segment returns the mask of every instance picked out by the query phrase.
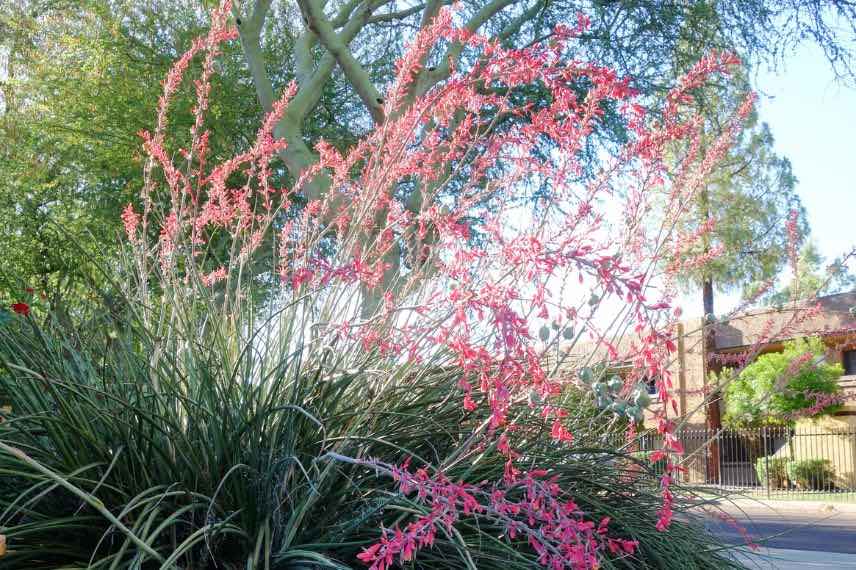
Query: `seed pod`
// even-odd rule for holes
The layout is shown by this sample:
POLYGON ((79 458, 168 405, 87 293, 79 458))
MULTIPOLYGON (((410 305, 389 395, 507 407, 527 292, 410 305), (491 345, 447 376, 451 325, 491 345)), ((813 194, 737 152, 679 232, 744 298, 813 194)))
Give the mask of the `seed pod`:
POLYGON ((643 385, 644 386, 637 386, 634 395, 634 401, 635 405, 641 408, 646 408, 650 405, 651 401, 650 396, 647 391, 647 387, 643 385))

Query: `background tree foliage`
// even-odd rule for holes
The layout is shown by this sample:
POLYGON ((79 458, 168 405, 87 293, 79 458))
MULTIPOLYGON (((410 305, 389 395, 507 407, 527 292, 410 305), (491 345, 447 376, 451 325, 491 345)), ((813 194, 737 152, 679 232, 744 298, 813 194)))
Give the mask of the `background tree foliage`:
MULTIPOLYGON (((843 373, 842 365, 827 363, 824 358, 826 350, 821 340, 815 337, 787 342, 782 352, 762 355, 746 367, 735 378, 727 368, 720 378, 720 383, 725 385, 725 423, 733 428, 769 424, 791 424, 799 414, 812 408, 818 401, 812 394, 834 395, 841 390, 837 380, 843 373)), ((827 414, 835 411, 838 407, 833 403, 813 412, 811 416, 827 414)))
MULTIPOLYGON (((5 54, 0 153, 0 219, 3 235, 0 252, 4 261, 0 275, 0 295, 13 301, 27 285, 57 300, 73 300, 82 282, 100 279, 94 266, 107 264, 117 250, 118 216, 121 208, 139 194, 142 169, 139 130, 151 128, 163 77, 174 60, 207 27, 207 14, 199 2, 114 2, 88 1, 71 3, 21 2, 2 12, 2 38, 5 54)), ((223 58, 223 73, 217 74, 215 93, 224 94, 211 103, 211 144, 213 156, 231 155, 255 134, 261 115, 243 75, 238 56, 223 58)), ((183 140, 191 123, 192 86, 186 85, 175 102, 170 136, 183 140)), ((274 42, 270 50, 288 49, 274 42)))
POLYGON ((790 301, 834 294, 849 291, 856 289, 856 276, 851 269, 851 263, 856 251, 827 263, 813 242, 807 242, 800 251, 796 269, 782 286, 768 293, 764 298, 767 304, 776 306, 785 304, 790 301))
MULTIPOLYGON (((705 232, 701 240, 687 252, 693 255, 713 254, 707 262, 697 267, 689 267, 681 273, 682 284, 686 290, 701 290, 704 315, 715 314, 714 291, 727 292, 736 289, 748 292, 753 284, 773 280, 786 263, 790 237, 787 226, 789 215, 795 213, 799 240, 810 232, 804 209, 796 189, 796 180, 789 161, 775 153, 773 137, 768 124, 758 122, 757 114, 753 114, 725 158, 708 178, 705 187, 683 220, 682 231, 686 233, 705 232)), ((721 107, 717 102, 707 108, 709 141, 719 135, 722 118, 714 113, 721 107)))
MULTIPOLYGON (((154 105, 167 64, 205 27, 207 1, 83 0, 69 3, 44 0, 2 0, 0 12, 0 80, 2 84, 0 151, 0 258, 4 259, 0 294, 9 302, 26 285, 35 286, 54 298, 68 297, 77 282, 98 278, 90 261, 104 261, 115 251, 117 218, 121 206, 136 195, 140 178, 138 130, 152 126, 154 105)), ((313 146, 321 137, 342 149, 355 143, 377 119, 378 103, 374 97, 388 80, 408 38, 451 1, 357 0, 256 0, 236 3, 235 14, 243 41, 228 48, 219 70, 211 114, 218 119, 211 135, 214 154, 224 155, 245 144, 272 99, 294 78, 300 86, 299 105, 292 105, 279 133, 291 142, 290 156, 283 156, 283 177, 292 178, 314 162, 313 146)), ((603 0, 478 0, 461 3, 455 18, 510 45, 524 46, 550 35, 557 24, 574 24, 579 11, 591 16, 591 27, 581 35, 575 57, 591 57, 633 78, 633 87, 652 98, 662 93, 678 73, 710 48, 734 50, 752 64, 780 64, 796 44, 807 39, 820 44, 837 73, 852 79, 849 38, 856 28, 856 6, 839 0, 787 1, 772 0, 683 2, 658 0, 607 1, 603 0)), ((441 46, 436 59, 428 62, 418 88, 426 88, 447 74, 449 57, 465 66, 468 54, 454 46, 441 46)), ((776 255, 761 251, 744 263, 714 269, 721 286, 743 279, 746 267, 763 266, 776 255)), ((623 139, 623 126, 607 108, 597 142, 607 146, 623 139)), ((741 146, 745 153, 769 153, 770 134, 759 126, 741 146)), ((726 175, 716 184, 724 189, 736 177, 749 182, 768 158, 752 158, 750 169, 726 175)), ((191 115, 188 85, 171 128, 183 133, 191 115)), ((767 201, 789 202, 793 181, 770 191, 785 191, 783 197, 764 196, 767 201)), ((543 94, 536 90, 519 93, 520 104, 538 103, 543 94)), ((582 149, 591 170, 597 166, 598 148, 582 149)))

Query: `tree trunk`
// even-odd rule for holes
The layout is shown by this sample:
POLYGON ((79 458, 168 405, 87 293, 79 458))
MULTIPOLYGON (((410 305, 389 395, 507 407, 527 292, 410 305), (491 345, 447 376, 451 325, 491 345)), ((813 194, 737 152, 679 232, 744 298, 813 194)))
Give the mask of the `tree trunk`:
MULTIPOLYGON (((706 396, 708 400, 706 407, 706 425, 708 432, 713 438, 709 443, 708 466, 708 475, 712 483, 721 483, 721 460, 718 433, 721 428, 721 420, 720 405, 721 395, 717 387, 713 386, 711 390, 706 390, 706 396)), ((709 387, 711 367, 711 357, 716 347, 713 325, 715 318, 713 276, 708 273, 703 276, 702 285, 703 317, 703 385, 709 387)), ((703 223, 709 223, 711 219, 710 197, 707 189, 703 188, 699 196, 700 217, 703 223)), ((704 254, 709 253, 711 246, 709 233, 703 236, 704 254)))
POLYGON ((706 320, 712 318, 714 313, 714 296, 712 279, 709 277, 703 281, 702 291, 703 297, 703 306, 705 318, 706 320))
MULTIPOLYGON (((719 392, 714 385, 709 392, 705 413, 708 432, 713 438, 709 443, 708 466, 707 470, 710 483, 721 483, 721 461, 719 445, 719 439, 716 435, 722 427, 722 418, 720 414, 719 403, 721 397, 719 392)), ((702 350, 702 371, 704 375, 704 384, 707 385, 710 380, 711 366, 710 358, 716 348, 716 340, 713 329, 714 318, 713 314, 713 281, 709 276, 702 284, 702 303, 704 307, 704 328, 702 332, 704 346, 702 350)))
MULTIPOLYGON (((721 462, 719 441, 716 436, 721 427, 720 401, 721 396, 718 390, 714 387, 707 396, 709 399, 706 406, 706 421, 708 432, 713 438, 709 443, 708 466, 708 475, 711 483, 721 483, 721 462)), ((712 327, 714 320, 714 296, 712 279, 708 277, 703 281, 702 288, 704 314, 703 321, 703 366, 704 384, 708 385, 711 370, 710 357, 715 347, 715 339, 712 327)))

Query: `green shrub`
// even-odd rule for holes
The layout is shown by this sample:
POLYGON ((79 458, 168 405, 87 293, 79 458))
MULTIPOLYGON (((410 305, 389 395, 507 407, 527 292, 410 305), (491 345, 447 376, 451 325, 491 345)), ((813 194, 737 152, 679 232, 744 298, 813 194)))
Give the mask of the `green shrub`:
POLYGON ((834 485, 834 480, 835 474, 833 469, 829 460, 823 459, 805 459, 790 462, 787 467, 788 477, 800 488, 804 489, 817 490, 828 489, 834 485))
MULTIPOLYGON (((217 568, 359 568, 354 556, 377 539, 379 526, 393 527, 403 514, 425 508, 394 491, 394 482, 365 467, 324 460, 329 452, 396 462, 409 455, 422 465, 443 460, 488 412, 465 412, 457 385, 459 374, 449 368, 407 366, 355 348, 301 355, 280 335, 253 335, 218 320, 216 311, 171 304, 177 324, 170 339, 159 338, 130 312, 100 319, 94 326, 67 330, 50 319, 41 327, 31 320, 0 328, 0 389, 9 395, 12 412, 0 425, 0 530, 10 546, 1 566, 6 569, 161 567, 153 561, 173 559, 178 567, 198 569, 217 568)), ((577 438, 570 451, 542 437, 520 438, 519 453, 550 467, 557 482, 592 520, 610 517, 610 536, 639 540, 639 550, 631 559, 605 558, 601 568, 719 568, 740 567, 726 557, 689 506, 699 499, 675 485, 675 512, 683 513, 665 533, 654 528, 662 499, 656 473, 628 469, 627 456, 609 443, 617 436, 592 427, 593 412, 577 394, 567 395, 568 426, 577 438)), ((438 535, 434 546, 421 552, 419 568, 463 568, 470 559, 478 569, 529 569, 539 566, 525 542, 495 539, 501 531, 475 517, 456 526, 460 536, 438 535)), ((502 479, 505 461, 498 453, 478 453, 456 463, 447 473, 450 478, 502 479)), ((537 411, 518 419, 519 428, 537 434, 544 426, 537 411)), ((263 326, 246 320, 249 331, 263 326)))
POLYGON ((786 488, 788 485, 788 470, 790 462, 789 458, 773 457, 761 457, 756 460, 755 468, 759 483, 763 486, 769 485, 772 488, 786 488))
MULTIPOLYGON (((813 408, 817 402, 816 394, 834 395, 841 391, 837 380, 843 373, 842 365, 836 363, 832 364, 822 361, 826 348, 817 336, 786 342, 784 352, 764 354, 747 366, 736 377, 731 369, 725 369, 720 375, 719 382, 724 388, 725 413, 722 421, 730 427, 742 427, 769 424, 777 425, 791 423, 795 417, 813 408), (797 366, 793 365, 801 360, 806 360, 797 366)), ((832 404, 812 412, 812 417, 831 413, 841 408, 839 404, 832 404)))

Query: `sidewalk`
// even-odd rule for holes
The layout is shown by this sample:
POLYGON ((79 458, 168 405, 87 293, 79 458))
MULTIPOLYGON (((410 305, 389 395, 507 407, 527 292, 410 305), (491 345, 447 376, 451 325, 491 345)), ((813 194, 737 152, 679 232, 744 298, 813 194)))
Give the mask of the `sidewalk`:
POLYGON ((735 509, 755 513, 778 513, 799 512, 804 514, 809 513, 819 515, 828 515, 837 513, 846 514, 856 514, 856 502, 828 502, 824 501, 760 499, 740 498, 735 497, 718 501, 717 505, 728 510, 735 509))
POLYGON ((735 553, 736 558, 743 561, 748 568, 787 570, 856 570, 856 554, 846 554, 829 552, 802 550, 794 550, 770 548, 763 548, 757 553, 749 554, 735 553))

